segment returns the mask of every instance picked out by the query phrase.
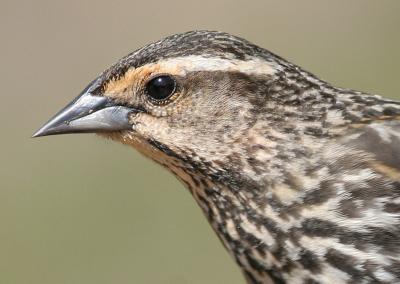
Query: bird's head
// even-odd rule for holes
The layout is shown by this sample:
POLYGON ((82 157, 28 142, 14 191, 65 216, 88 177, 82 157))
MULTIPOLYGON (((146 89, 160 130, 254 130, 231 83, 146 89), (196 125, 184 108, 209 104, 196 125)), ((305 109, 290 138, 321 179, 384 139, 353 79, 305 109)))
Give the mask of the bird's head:
MULTIPOLYGON (((279 107, 279 98, 274 96, 274 92, 280 92, 284 87, 279 83, 283 75, 290 81, 288 70, 296 71, 295 67, 276 56, 242 39, 220 32, 197 31, 172 36, 144 47, 130 54, 105 71, 86 88, 80 95, 39 130, 34 136, 84 132, 91 132, 100 134, 133 146, 147 156, 168 167, 180 160, 189 167, 222 167, 222 163, 243 167, 252 161, 241 161, 242 157, 252 157, 259 151, 280 143, 276 139, 287 139, 290 134, 280 134, 274 129, 267 127, 271 123, 284 123, 280 119, 291 110, 290 106, 286 107, 279 107), (265 136, 259 135, 261 130, 265 136)), ((273 154, 263 151, 264 159, 273 154)), ((286 128, 291 124, 286 121, 286 128)))

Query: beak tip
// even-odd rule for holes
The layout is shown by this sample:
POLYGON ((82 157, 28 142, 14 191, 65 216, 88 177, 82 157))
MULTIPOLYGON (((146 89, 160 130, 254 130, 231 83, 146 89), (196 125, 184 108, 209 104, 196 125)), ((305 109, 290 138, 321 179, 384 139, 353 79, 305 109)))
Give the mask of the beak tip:
POLYGON ((35 138, 39 137, 46 136, 45 130, 44 132, 42 128, 41 128, 35 132, 31 137, 31 138, 35 138))
POLYGON ((33 134, 31 137, 31 138, 35 138, 40 137, 52 135, 57 133, 58 127, 59 129, 61 125, 59 124, 51 123, 51 121, 49 121, 35 132, 33 134))

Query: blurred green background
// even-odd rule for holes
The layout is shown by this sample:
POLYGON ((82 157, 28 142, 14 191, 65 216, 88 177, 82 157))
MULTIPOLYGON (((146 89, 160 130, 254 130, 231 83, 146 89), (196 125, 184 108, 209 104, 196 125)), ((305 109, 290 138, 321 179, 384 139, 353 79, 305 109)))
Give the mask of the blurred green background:
POLYGON ((128 148, 92 135, 71 135, 33 139, 28 138, 35 130, 75 96, 97 75, 120 57, 145 44, 170 34, 195 29, 223 30, 243 37, 275 52, 327 80, 339 85, 399 99, 400 33, 400 1, 346 1, 214 1, 138 1, 132 0, 94 1, 80 0, 58 1, 50 0, 22 1, 0 0, 0 76, 1 88, 0 121, 1 125, 0 154, 0 284, 183 283, 243 283, 240 273, 214 234, 189 193, 168 173, 128 148))

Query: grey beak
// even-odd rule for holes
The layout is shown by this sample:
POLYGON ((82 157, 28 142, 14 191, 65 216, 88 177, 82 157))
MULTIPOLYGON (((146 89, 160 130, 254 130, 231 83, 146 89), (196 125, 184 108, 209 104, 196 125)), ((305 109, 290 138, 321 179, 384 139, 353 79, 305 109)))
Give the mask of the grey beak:
POLYGON ((129 124, 129 114, 133 112, 137 112, 137 110, 123 106, 117 105, 108 98, 103 96, 97 96, 90 93, 98 85, 96 80, 84 89, 81 94, 39 129, 32 137, 37 137, 51 135, 73 133, 87 133, 113 131, 126 130, 131 130, 133 126, 129 124))

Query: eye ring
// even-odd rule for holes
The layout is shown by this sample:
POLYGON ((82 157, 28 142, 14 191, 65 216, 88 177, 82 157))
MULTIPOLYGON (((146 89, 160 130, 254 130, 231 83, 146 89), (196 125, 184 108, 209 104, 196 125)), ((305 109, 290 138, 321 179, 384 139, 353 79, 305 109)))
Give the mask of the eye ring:
POLYGON ((172 96, 175 92, 177 88, 176 80, 170 75, 166 74, 162 74, 154 77, 149 80, 146 84, 145 88, 147 96, 153 101, 158 102, 163 102, 172 96))

